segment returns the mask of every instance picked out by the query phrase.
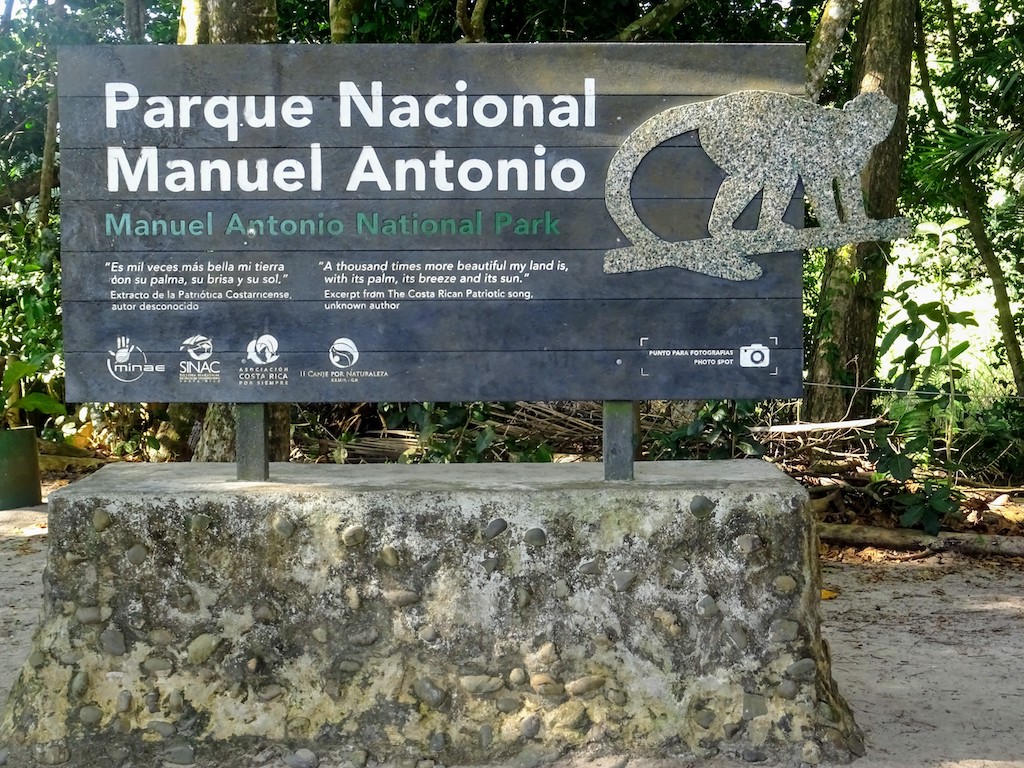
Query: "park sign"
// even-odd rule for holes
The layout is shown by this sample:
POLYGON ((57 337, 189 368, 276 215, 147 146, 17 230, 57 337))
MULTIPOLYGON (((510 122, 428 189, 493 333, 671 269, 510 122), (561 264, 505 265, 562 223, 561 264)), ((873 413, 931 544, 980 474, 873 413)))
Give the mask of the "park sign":
POLYGON ((137 46, 65 48, 60 55, 62 234, 67 397, 71 401, 287 401, 656 399, 793 397, 801 393, 801 198, 788 175, 763 195, 724 184, 731 162, 763 152, 741 136, 760 135, 785 144, 787 123, 767 113, 787 110, 803 86, 803 47, 798 45, 554 44, 426 46, 137 46), (716 163, 701 144, 702 128, 722 135, 716 163), (769 197, 785 236, 764 238, 769 197), (704 106, 725 93, 739 96, 718 116, 704 106))

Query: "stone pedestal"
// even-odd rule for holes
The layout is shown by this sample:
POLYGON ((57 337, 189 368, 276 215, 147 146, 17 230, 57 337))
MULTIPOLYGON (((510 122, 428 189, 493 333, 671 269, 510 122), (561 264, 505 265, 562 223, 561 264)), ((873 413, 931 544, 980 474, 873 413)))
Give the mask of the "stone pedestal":
POLYGON ((528 764, 581 748, 640 756, 734 754, 751 761, 846 759, 863 748, 848 708, 836 691, 819 629, 816 542, 804 490, 768 464, 741 462, 639 464, 635 482, 603 483, 600 465, 333 466, 271 465, 271 484, 236 482, 234 465, 114 465, 52 496, 43 624, 0 723, 0 747, 9 749, 11 765, 62 764, 84 768, 130 765, 252 766, 254 757, 308 758, 307 749, 334 765, 429 759, 448 765, 516 760, 528 764))

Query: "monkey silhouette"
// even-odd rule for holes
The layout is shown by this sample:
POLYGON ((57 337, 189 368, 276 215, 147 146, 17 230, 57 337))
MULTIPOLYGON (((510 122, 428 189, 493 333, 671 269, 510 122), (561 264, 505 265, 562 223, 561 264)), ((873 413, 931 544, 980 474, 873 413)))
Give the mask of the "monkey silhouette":
POLYGON ((872 147, 889 135, 898 108, 881 92, 861 94, 840 109, 822 107, 789 94, 765 91, 740 91, 713 99, 672 107, 647 120, 625 140, 610 163, 606 186, 606 201, 611 215, 625 235, 636 245, 661 241, 640 219, 633 205, 629 188, 632 176, 647 152, 669 139, 695 129, 704 152, 727 174, 715 198, 707 226, 712 240, 733 235, 736 220, 758 193, 762 194, 758 224, 758 232, 785 232, 793 229, 782 220, 799 180, 803 182, 804 190, 817 215, 821 230, 869 221, 862 198, 860 176, 872 147))

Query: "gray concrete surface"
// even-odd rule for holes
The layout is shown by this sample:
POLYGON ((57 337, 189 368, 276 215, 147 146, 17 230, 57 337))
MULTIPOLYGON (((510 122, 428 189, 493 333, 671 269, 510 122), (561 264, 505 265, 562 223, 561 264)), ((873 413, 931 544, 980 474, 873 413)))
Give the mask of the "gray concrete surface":
MULTIPOLYGON (((1024 768, 1024 665, 1024 572, 1016 561, 982 561, 946 554, 905 562, 870 562, 855 558, 851 564, 824 563, 824 582, 840 595, 822 604, 825 635, 831 645, 834 675, 866 736, 867 756, 855 762, 855 768, 1024 768)), ((41 578, 45 562, 46 508, 0 511, 0 703, 4 700, 27 655, 41 604, 41 578)), ((684 758, 656 761, 619 756, 580 755, 560 761, 559 768, 681 768, 698 765, 708 768, 730 768, 744 764, 720 758, 702 761, 684 758)), ((276 755, 254 755, 253 768, 280 768, 286 764, 276 755)), ((320 768, 335 768, 325 761, 320 768)))

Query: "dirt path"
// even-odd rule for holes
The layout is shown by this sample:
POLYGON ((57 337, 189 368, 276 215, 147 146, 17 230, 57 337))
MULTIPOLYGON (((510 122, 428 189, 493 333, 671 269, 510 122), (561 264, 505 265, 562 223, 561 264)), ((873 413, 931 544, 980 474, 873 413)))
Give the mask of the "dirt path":
MULTIPOLYGON (((856 762, 856 768, 1024 768, 1024 570, 1019 563, 970 560, 951 555, 939 555, 906 562, 876 561, 851 553, 845 562, 826 562, 823 567, 825 584, 839 595, 823 603, 825 633, 831 645, 834 673, 866 736, 868 756, 856 762)), ((41 579, 45 558, 45 514, 41 510, 0 513, 0 703, 5 698, 26 656, 41 602, 41 579)), ((693 764, 683 760, 652 761, 625 757, 563 761, 567 767, 668 768, 693 764)), ((704 768, 723 768, 738 764, 725 760, 700 763, 704 768)))

